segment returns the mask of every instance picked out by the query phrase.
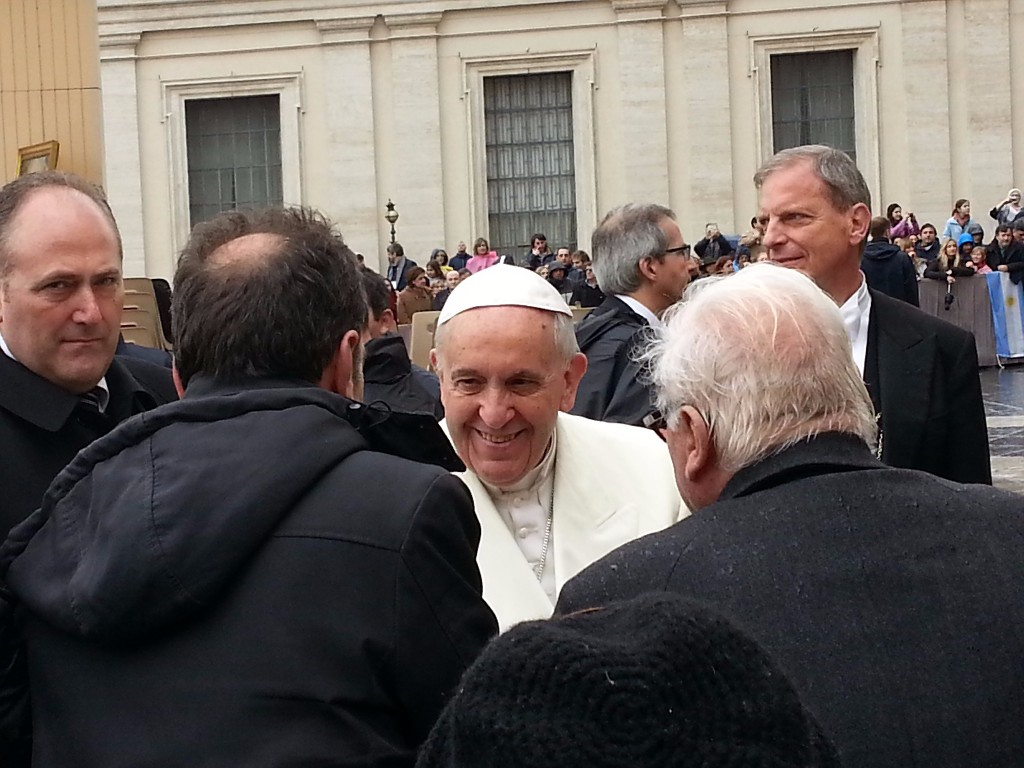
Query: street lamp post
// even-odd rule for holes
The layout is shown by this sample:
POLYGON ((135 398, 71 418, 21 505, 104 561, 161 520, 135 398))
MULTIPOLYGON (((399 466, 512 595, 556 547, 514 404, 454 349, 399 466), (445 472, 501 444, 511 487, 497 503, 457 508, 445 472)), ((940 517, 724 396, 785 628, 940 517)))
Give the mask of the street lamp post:
POLYGON ((390 243, 394 244, 396 240, 395 224, 399 218, 399 213, 395 210, 395 206, 389 197, 386 206, 386 210, 385 219, 390 223, 390 243))

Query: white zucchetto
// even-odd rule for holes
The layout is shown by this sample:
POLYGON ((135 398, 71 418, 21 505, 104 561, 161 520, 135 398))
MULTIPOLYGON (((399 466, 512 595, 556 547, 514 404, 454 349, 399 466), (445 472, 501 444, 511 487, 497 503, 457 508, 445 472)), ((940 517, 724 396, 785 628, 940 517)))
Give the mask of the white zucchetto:
POLYGON ((496 264, 464 279, 451 293, 439 315, 436 325, 440 326, 460 313, 476 308, 499 306, 521 306, 572 316, 572 312, 563 298, 551 284, 530 269, 506 264, 496 264))

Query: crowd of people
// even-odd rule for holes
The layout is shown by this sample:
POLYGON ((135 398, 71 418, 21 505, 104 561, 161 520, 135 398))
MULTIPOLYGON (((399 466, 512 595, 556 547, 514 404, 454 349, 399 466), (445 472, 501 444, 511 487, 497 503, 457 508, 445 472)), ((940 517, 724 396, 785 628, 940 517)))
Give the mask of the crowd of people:
POLYGON ((992 239, 986 243, 985 227, 971 218, 971 205, 968 199, 957 199, 940 235, 936 226, 929 222, 920 225, 911 211, 904 216, 898 203, 889 204, 885 215, 872 220, 862 265, 870 287, 915 305, 919 302, 916 281, 931 279, 953 284, 957 279, 997 271, 1007 273, 1016 286, 1024 276, 1024 212, 1021 208, 1021 191, 1015 188, 1009 191, 1006 198, 990 210, 989 215, 995 222, 992 239))
POLYGON ((972 335, 868 286, 864 240, 893 227, 872 217, 870 192, 853 159, 826 146, 779 151, 754 176, 760 210, 743 242, 749 267, 713 222, 691 250, 670 207, 631 202, 611 209, 595 227, 589 251, 549 250, 539 234, 524 264, 503 262, 484 239, 416 266, 394 242, 384 277, 362 265, 324 215, 304 207, 226 212, 194 228, 177 264, 172 296, 173 370, 115 354, 124 295, 118 225, 100 188, 55 170, 26 175, 0 188, 0 537, 0 763, 6 767, 346 765, 370 768, 633 768, 1019 765, 1024 757, 1024 609, 1021 498, 992 488, 986 423, 972 335), (397 325, 443 293, 428 371, 412 365, 397 325), (603 294, 578 323, 570 305, 573 273, 603 294))

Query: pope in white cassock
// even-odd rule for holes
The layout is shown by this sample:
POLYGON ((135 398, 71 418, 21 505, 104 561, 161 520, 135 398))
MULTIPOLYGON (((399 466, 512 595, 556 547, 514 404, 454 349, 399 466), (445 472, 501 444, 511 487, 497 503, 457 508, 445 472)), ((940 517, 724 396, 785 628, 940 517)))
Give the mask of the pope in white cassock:
POLYGON ((478 556, 485 598, 504 629, 520 621, 550 617, 562 585, 591 563, 630 540, 669 526, 687 513, 678 494, 667 447, 652 430, 594 421, 568 414, 587 363, 576 344, 571 311, 552 285, 528 269, 498 264, 467 279, 452 292, 439 317, 431 359, 439 376, 446 419, 443 424, 468 470, 461 476, 471 491, 482 530, 478 556))

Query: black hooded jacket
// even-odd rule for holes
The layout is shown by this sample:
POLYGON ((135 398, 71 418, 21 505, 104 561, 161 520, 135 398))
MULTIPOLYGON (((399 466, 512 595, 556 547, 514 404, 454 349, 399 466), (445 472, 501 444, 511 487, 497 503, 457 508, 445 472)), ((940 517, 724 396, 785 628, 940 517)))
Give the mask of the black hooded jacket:
POLYGON ((640 427, 644 418, 654 410, 652 393, 635 358, 640 344, 644 341, 647 321, 631 310, 627 304, 615 296, 609 296, 596 308, 580 321, 576 329, 576 336, 580 349, 587 357, 588 366, 578 388, 575 403, 570 413, 595 420, 623 423, 640 427))
POLYGON ((919 299, 916 273, 909 257, 895 245, 883 240, 874 240, 865 245, 861 261, 861 269, 864 274, 869 288, 906 302, 919 307, 919 299))
MULTIPOLYGON (((373 426, 378 417, 363 406, 301 382, 260 380, 230 387, 195 379, 183 400, 135 418, 81 452, 51 486, 41 509, 14 530, 0 553, 0 571, 22 624, 25 652, 14 663, 3 657, 0 723, 13 710, 26 658, 33 716, 33 763, 40 766, 282 766, 286 765, 409 766, 449 693, 497 625, 483 600, 475 558, 480 533, 467 489, 442 469, 375 452, 376 444, 420 444, 415 434, 400 440, 373 426)), ((444 436, 428 416, 425 428, 444 436)))
POLYGON ((364 401, 368 403, 379 401, 387 404, 391 409, 408 413, 428 413, 439 421, 445 417, 440 398, 439 384, 436 375, 412 364, 403 339, 397 334, 387 334, 369 341, 365 345, 364 378, 365 382, 364 401))

